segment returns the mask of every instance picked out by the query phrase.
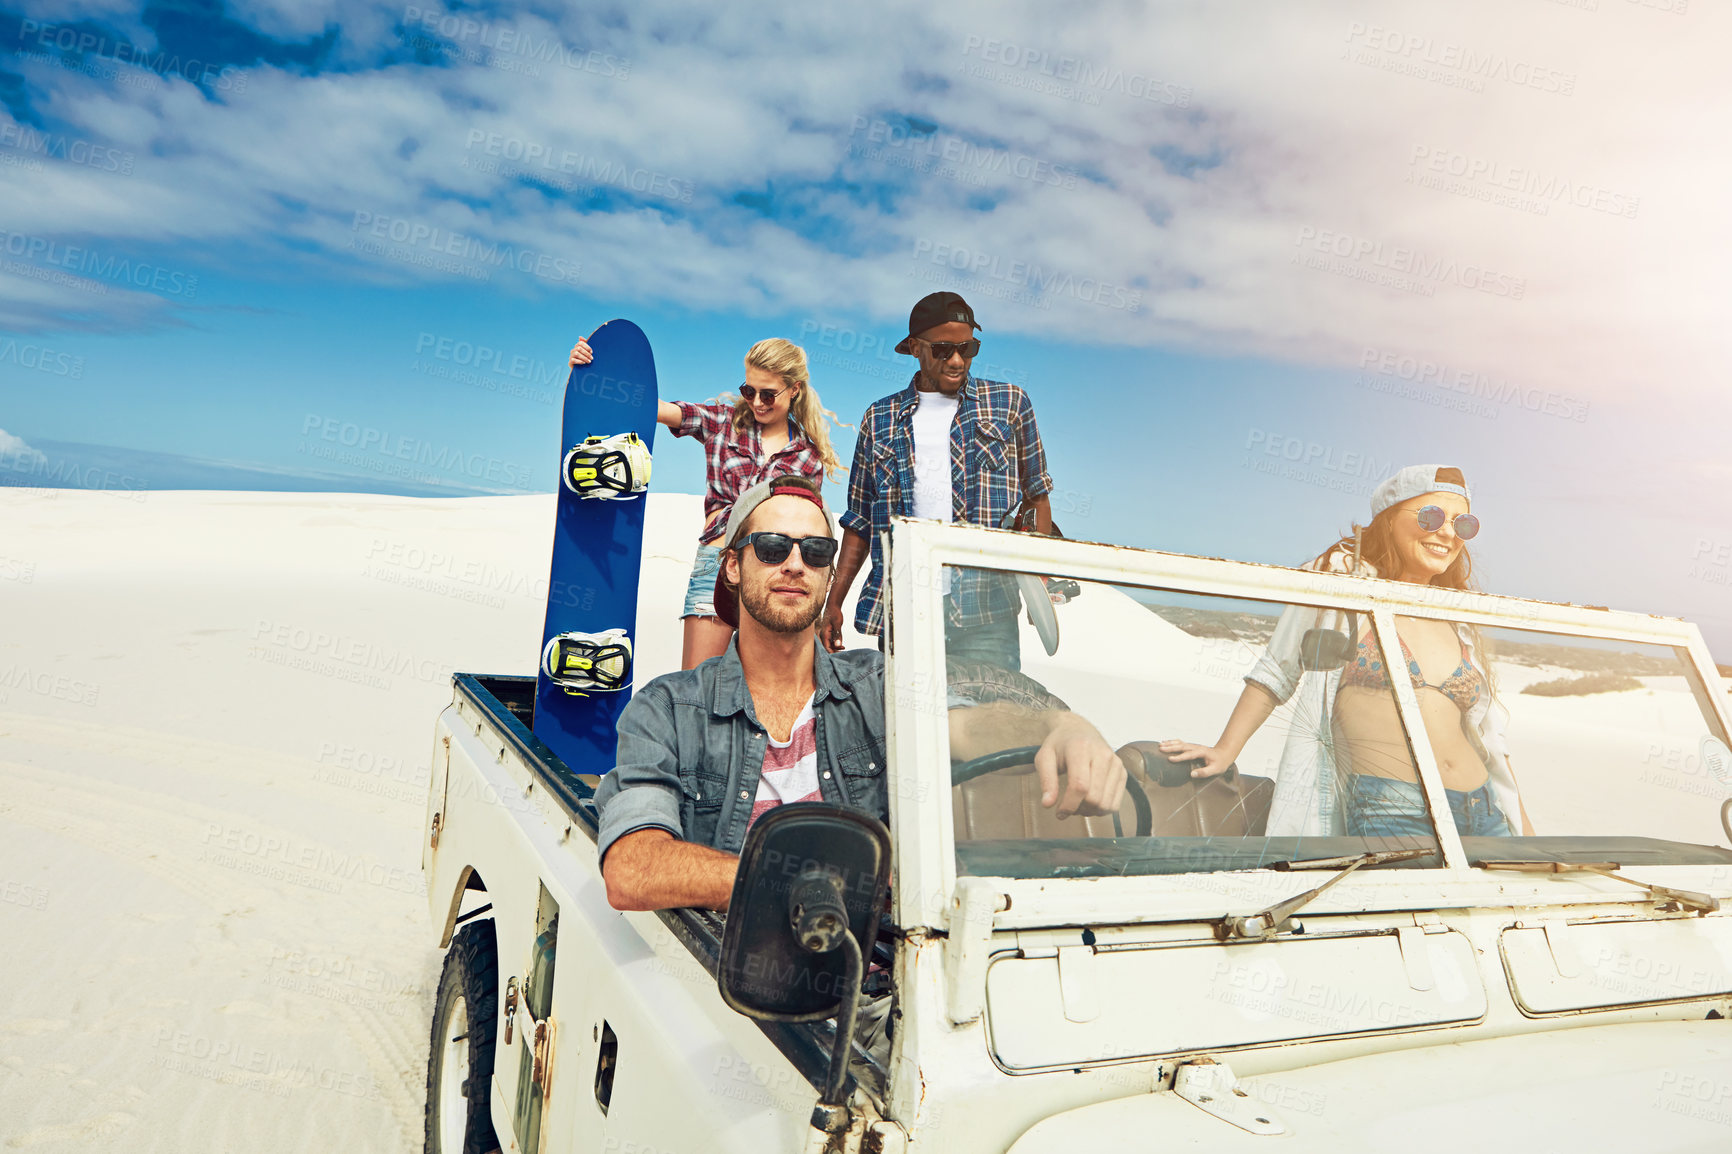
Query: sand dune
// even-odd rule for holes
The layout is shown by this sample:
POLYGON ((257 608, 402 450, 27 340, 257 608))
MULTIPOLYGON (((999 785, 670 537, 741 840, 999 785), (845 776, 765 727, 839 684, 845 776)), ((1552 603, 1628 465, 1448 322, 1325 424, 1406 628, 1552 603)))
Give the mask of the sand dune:
MULTIPOLYGON (((0 490, 0 949, 0 1138, 7 1146, 55 1151, 324 1150, 419 1151, 428 1017, 438 961, 426 922, 419 858, 432 721, 449 698, 452 670, 530 673, 540 641, 553 498, 410 499, 359 495, 152 492, 144 502, 103 493, 0 490)), ((698 523, 699 498, 662 495, 653 500, 641 648, 660 667, 678 663, 677 608, 698 523)))

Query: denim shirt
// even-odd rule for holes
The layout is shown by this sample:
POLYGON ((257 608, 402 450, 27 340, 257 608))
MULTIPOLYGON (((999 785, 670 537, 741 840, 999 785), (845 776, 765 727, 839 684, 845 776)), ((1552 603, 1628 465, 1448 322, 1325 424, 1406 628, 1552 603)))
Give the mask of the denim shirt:
MULTIPOLYGON (((735 642, 723 654, 689 670, 658 676, 633 697, 618 720, 617 766, 603 777, 594 799, 600 812, 597 852, 602 859, 617 838, 644 828, 662 828, 678 838, 736 854, 742 849, 758 788, 767 738, 747 689, 735 642)), ((816 744, 821 794, 825 802, 846 805, 887 821, 883 656, 878 651, 861 649, 832 654, 816 643, 814 660, 816 744)))

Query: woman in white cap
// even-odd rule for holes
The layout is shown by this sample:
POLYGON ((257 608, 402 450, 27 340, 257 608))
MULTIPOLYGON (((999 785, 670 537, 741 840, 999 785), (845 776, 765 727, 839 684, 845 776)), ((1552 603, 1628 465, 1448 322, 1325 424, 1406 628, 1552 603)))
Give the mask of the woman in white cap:
MULTIPOLYGON (((1209 777, 1225 772, 1257 730, 1281 704, 1300 695, 1279 767, 1267 830, 1270 835, 1397 837, 1429 838, 1432 831, 1383 660, 1368 621, 1355 622, 1344 660, 1307 661, 1301 651, 1308 631, 1337 628, 1353 616, 1296 607, 1286 611, 1219 738, 1212 747, 1172 740, 1160 745, 1171 761, 1201 760, 1192 777, 1209 777)), ((1401 659, 1417 699, 1458 831, 1470 837, 1531 833, 1510 766, 1503 731, 1508 712, 1498 703, 1473 629, 1433 618, 1399 617, 1401 659)), ((1324 572, 1378 576, 1449 590, 1471 590, 1472 560, 1465 543, 1479 532, 1464 477, 1456 468, 1423 464, 1405 468, 1379 485, 1372 495, 1372 521, 1355 536, 1343 537, 1305 567, 1324 572)))

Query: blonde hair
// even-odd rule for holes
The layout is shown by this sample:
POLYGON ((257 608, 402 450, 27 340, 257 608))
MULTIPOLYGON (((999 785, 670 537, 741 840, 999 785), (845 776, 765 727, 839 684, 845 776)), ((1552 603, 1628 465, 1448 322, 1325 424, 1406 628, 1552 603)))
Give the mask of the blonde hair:
MULTIPOLYGON (((767 338, 754 344, 745 356, 745 365, 778 375, 786 387, 797 389, 789 405, 789 414, 812 443, 823 466, 827 479, 834 480, 842 465, 829 437, 829 424, 833 422, 846 428, 834 412, 823 408, 819 396, 811 386, 807 356, 802 348, 783 338, 767 338)), ((732 425, 737 432, 743 432, 755 422, 749 403, 736 396, 733 400, 732 425)))

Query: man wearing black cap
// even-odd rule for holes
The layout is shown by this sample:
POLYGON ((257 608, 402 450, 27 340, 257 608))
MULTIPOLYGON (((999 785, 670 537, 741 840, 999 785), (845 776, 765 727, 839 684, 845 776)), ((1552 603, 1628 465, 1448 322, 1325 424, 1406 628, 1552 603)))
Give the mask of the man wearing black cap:
MULTIPOLYGON (((853 807, 887 820, 884 657, 869 648, 833 655, 816 643, 814 627, 823 606, 836 549, 835 524, 813 481, 781 476, 742 493, 729 516, 715 608, 738 629, 726 652, 694 668, 655 678, 631 699, 619 719, 617 766, 603 777, 595 797, 601 818, 597 844, 610 903, 617 909, 726 908, 747 829, 758 816, 783 803, 820 800, 853 807)), ((1114 813, 1124 797, 1125 765, 1090 722, 1061 708, 1032 709, 1007 702, 976 704, 953 691, 948 699, 950 757, 962 761, 1014 746, 1041 746, 1034 763, 1043 787, 1042 803, 1062 815, 1114 813)))
MULTIPOLYGON (((820 634, 832 652, 842 649, 842 606, 866 556, 873 562, 856 607, 855 628, 871 636, 884 630, 882 535, 897 514, 996 527, 1025 501, 1034 511, 1037 532, 1051 532, 1050 481, 1031 403, 1017 385, 974 378, 968 369, 981 344, 972 333, 980 328, 968 303, 956 293, 938 292, 921 299, 910 313, 909 334, 895 350, 918 358, 919 369, 905 390, 872 403, 862 419, 850 474, 841 551, 820 634)), ((1006 575, 972 570, 946 576, 946 653, 950 658, 986 662, 1013 670, 1020 670, 1018 619, 1021 603, 1014 580, 1006 575)))

